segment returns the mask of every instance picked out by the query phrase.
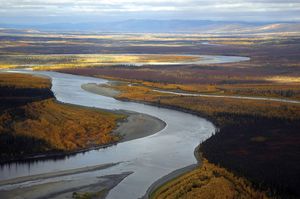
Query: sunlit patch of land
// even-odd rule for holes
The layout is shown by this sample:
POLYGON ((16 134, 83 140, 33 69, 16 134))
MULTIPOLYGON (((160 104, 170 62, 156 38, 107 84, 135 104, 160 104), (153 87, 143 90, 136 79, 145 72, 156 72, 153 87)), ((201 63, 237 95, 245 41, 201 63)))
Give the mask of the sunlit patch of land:
POLYGON ((189 62, 194 62, 198 61, 202 58, 198 56, 186 55, 167 55, 145 54, 126 54, 122 55, 118 54, 69 54, 71 55, 65 54, 67 55, 12 55, 0 56, 0 63, 1 68, 6 68, 19 67, 17 68, 31 67, 38 70, 45 70, 67 68, 76 68, 87 67, 106 66, 113 65, 117 64, 130 66, 131 65, 141 64, 148 65, 160 63, 163 65, 164 63, 169 64, 175 64, 189 62))
POLYGON ((276 76, 272 77, 267 77, 266 80, 269 81, 280 83, 300 83, 300 77, 284 76, 276 76))
POLYGON ((35 89, 49 89, 51 86, 50 80, 47 78, 42 78, 37 76, 27 75, 15 73, 0 73, 0 86, 2 87, 6 87, 14 89, 30 88, 35 89))
POLYGON ((179 47, 190 46, 194 46, 191 44, 159 44, 154 43, 150 44, 130 44, 130 46, 139 46, 144 47, 142 46, 149 47, 179 47))
POLYGON ((12 64, 0 64, 0 69, 8 69, 17 68, 17 66, 12 64))
POLYGON ((217 42, 217 44, 228 45, 252 45, 255 43, 252 41, 247 40, 245 41, 221 41, 217 42))

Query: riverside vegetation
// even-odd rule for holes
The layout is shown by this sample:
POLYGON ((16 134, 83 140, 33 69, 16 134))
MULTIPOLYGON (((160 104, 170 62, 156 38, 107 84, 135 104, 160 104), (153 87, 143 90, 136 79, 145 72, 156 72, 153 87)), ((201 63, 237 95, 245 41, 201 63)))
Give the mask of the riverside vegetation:
POLYGON ((119 140, 118 136, 110 134, 115 127, 118 120, 124 119, 125 116, 99 110, 79 107, 60 103, 56 101, 51 90, 51 81, 48 79, 30 75, 1 73, 0 76, 0 114, 0 162, 4 162, 12 160, 21 159, 35 155, 42 154, 52 154, 67 153, 91 147, 115 142, 119 140))
POLYGON ((160 187, 154 192, 152 194, 150 198, 154 199, 171 199, 175 198, 188 199, 211 198, 245 198, 268 199, 266 193, 255 190, 249 182, 243 178, 240 178, 229 172, 225 169, 210 163, 204 158, 201 163, 201 167, 194 170, 171 181, 160 187))

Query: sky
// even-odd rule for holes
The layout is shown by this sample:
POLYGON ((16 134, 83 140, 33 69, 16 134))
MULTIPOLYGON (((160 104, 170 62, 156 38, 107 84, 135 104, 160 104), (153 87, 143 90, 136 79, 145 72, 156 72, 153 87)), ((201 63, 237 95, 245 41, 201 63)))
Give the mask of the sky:
POLYGON ((28 23, 32 24, 39 23, 64 23, 119 21, 131 19, 141 19, 168 20, 172 19, 195 20, 235 21, 249 21, 253 22, 260 21, 300 21, 300 0, 134 0, 43 0, 0 0, 0 23, 28 23))

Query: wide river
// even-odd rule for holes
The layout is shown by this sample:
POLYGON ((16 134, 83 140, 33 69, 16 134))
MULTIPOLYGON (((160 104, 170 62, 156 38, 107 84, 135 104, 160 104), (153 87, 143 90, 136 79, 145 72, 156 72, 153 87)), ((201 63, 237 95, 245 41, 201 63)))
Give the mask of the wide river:
MULTIPOLYGON (((104 83, 107 81, 102 79, 65 74, 54 72, 30 72, 32 73, 45 75, 52 78, 52 90, 59 101, 67 103, 91 107, 113 110, 127 110, 147 114, 163 120, 167 124, 165 128, 156 134, 146 137, 121 143, 111 147, 77 154, 63 159, 51 160, 39 160, 32 162, 20 162, 2 165, 0 169, 0 184, 5 180, 21 177, 67 170, 110 163, 120 163, 105 169, 82 173, 69 176, 57 177, 46 179, 33 180, 15 184, 1 185, 0 190, 14 190, 20 188, 35 186, 40 184, 52 182, 58 182, 84 178, 88 179, 113 174, 120 174, 126 172, 133 172, 109 192, 107 198, 121 199, 132 199, 142 197, 153 183, 164 176, 174 171, 197 163, 194 154, 195 148, 202 142, 208 138, 215 132, 215 128, 213 124, 205 119, 186 113, 173 110, 146 105, 138 103, 120 101, 113 98, 102 96, 84 91, 81 87, 82 84, 91 83, 104 83)), ((225 63, 227 58, 223 56, 225 63)), ((237 58, 233 61, 239 61, 237 58)))

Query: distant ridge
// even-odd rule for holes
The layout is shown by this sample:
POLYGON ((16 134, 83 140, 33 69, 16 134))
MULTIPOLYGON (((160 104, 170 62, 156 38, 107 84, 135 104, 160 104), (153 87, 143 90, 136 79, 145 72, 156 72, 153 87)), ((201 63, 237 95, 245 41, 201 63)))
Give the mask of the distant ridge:
POLYGON ((280 22, 276 23, 258 22, 250 22, 228 21, 220 21, 198 20, 124 20, 126 21, 108 22, 100 22, 78 23, 54 23, 33 25, 27 24, 0 24, 0 28, 21 29, 31 29, 43 31, 68 31, 91 32, 91 31, 98 32, 116 32, 141 33, 145 32, 150 33, 192 33, 196 32, 203 33, 261 33, 284 32, 300 32, 300 22, 280 22))

